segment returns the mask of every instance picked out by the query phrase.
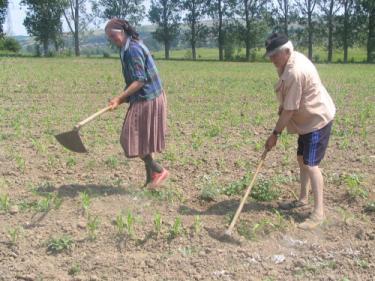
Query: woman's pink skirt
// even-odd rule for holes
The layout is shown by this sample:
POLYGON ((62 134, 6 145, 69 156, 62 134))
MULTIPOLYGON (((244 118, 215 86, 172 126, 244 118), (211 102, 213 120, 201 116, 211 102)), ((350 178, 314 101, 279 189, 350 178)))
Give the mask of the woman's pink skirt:
POLYGON ((123 125, 122 132, 120 138, 120 142, 124 150, 126 157, 130 158, 137 157, 141 157, 153 153, 162 151, 165 147, 165 137, 167 126, 167 103, 164 91, 160 96, 152 100, 136 102, 131 105, 128 110, 123 125))

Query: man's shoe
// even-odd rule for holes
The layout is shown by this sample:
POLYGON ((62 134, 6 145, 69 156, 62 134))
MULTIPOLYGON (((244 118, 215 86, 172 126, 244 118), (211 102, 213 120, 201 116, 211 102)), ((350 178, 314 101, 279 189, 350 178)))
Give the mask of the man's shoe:
POLYGON ((156 188, 163 184, 168 177, 169 177, 169 173, 168 170, 164 169, 163 169, 163 171, 159 173, 152 173, 152 180, 149 186, 152 188, 156 188))
POLYGON ((278 207, 283 210, 291 210, 291 209, 303 207, 308 205, 308 204, 298 200, 293 200, 295 201, 290 201, 280 202, 278 203, 278 207))
POLYGON ((303 222, 298 225, 298 228, 305 230, 310 230, 314 229, 319 226, 322 225, 325 219, 325 217, 320 217, 313 213, 312 215, 303 222))

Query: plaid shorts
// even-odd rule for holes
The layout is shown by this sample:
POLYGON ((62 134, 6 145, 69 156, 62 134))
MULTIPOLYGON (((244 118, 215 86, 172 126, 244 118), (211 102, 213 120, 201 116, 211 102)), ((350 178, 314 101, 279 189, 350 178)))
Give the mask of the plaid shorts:
POLYGON ((320 129, 304 135, 299 135, 298 144, 297 155, 303 156, 303 160, 304 164, 310 166, 314 166, 318 165, 324 157, 328 144, 331 132, 332 126, 332 120, 324 127, 320 129))

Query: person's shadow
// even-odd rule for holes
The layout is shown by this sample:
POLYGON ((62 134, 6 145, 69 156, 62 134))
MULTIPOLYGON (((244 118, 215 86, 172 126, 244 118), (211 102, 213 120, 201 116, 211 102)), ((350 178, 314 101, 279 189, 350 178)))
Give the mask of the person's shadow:
MULTIPOLYGON (((239 200, 233 199, 228 199, 230 200, 225 200, 217 203, 210 206, 205 210, 201 211, 197 210, 185 205, 181 205, 178 210, 179 213, 183 215, 214 215, 223 216, 227 214, 231 214, 235 212, 240 204, 239 200)), ((269 211, 275 208, 270 204, 251 201, 252 202, 245 203, 244 208, 243 206, 242 212, 250 212, 254 211, 258 212, 263 211, 269 211)))
POLYGON ((68 197, 73 198, 77 196, 82 192, 86 192, 93 196, 99 196, 122 195, 128 195, 137 190, 135 186, 128 186, 124 187, 107 185, 87 184, 85 185, 77 184, 66 184, 68 185, 63 185, 57 188, 57 195, 60 197, 68 197))

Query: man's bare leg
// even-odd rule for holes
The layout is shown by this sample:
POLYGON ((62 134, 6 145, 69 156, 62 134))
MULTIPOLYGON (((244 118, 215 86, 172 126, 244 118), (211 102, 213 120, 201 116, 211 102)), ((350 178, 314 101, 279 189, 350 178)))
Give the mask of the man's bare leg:
POLYGON ((303 162, 303 156, 299 155, 298 154, 297 159, 300 170, 300 180, 301 188, 300 192, 299 201, 305 204, 309 203, 308 202, 308 197, 310 181, 310 177, 308 171, 306 167, 307 167, 303 162))

